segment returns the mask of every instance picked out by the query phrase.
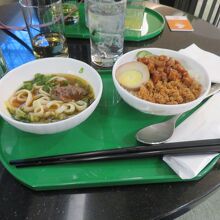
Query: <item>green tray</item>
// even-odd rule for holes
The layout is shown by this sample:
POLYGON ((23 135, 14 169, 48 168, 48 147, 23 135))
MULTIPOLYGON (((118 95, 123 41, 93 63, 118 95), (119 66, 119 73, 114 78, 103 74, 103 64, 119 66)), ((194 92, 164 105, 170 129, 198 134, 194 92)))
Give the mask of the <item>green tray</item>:
MULTIPOLYGON (((68 164, 38 167, 33 167, 18 169, 8 163, 11 159, 19 159, 23 158, 45 156, 59 154, 90 151, 105 149, 118 148, 138 145, 135 139, 135 134, 138 129, 150 124, 167 120, 167 117, 144 114, 132 108, 120 99, 114 88, 110 72, 102 75, 104 90, 102 98, 95 112, 84 122, 79 126, 68 131, 51 135, 36 135, 23 132, 13 127, 6 122, 0 119, 0 160, 5 167, 14 177, 27 186, 36 190, 47 190, 69 188, 91 187, 136 184, 151 183, 172 182, 183 181, 165 164, 160 157, 151 158, 103 162, 95 162, 75 164, 68 164)), ((190 180, 198 180, 211 170, 218 159, 217 156, 205 169, 203 169, 198 176, 190 180)), ((189 111, 182 120, 191 113, 189 111)))
MULTIPOLYGON (((160 34, 164 28, 165 24, 165 20, 163 16, 159 13, 158 12, 148 8, 144 8, 143 24, 141 29, 137 30, 127 29, 125 31, 125 40, 128 41, 141 41, 149 39, 154 37, 160 34)), ((80 18, 78 23, 76 24, 70 24, 65 26, 65 36, 69 38, 74 38, 89 39, 90 35, 89 36, 89 31, 85 24, 84 4, 82 3, 80 4, 79 5, 79 10, 80 18)), ((129 6, 129 8, 137 8, 137 6, 129 6)))

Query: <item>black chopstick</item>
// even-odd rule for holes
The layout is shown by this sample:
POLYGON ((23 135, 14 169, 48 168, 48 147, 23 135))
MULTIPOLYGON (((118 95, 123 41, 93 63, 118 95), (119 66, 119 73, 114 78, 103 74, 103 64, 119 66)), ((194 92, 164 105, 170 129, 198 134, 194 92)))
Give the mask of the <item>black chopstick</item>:
POLYGON ((209 139, 211 140, 192 141, 186 142, 164 143, 166 144, 154 145, 142 146, 121 148, 117 149, 106 150, 87 152, 83 153, 67 154, 51 156, 43 157, 31 158, 25 159, 13 160, 9 162, 11 165, 15 165, 17 167, 40 166, 45 165, 51 165, 58 164, 82 162, 108 160, 123 159, 140 158, 152 156, 160 156, 166 154, 182 154, 206 153, 220 152, 220 139, 209 139))
POLYGON ((194 147, 180 148, 164 150, 156 150, 141 152, 129 153, 110 155, 96 156, 80 158, 70 159, 62 159, 54 161, 46 161, 42 162, 40 161, 36 161, 25 163, 20 163, 15 166, 18 168, 20 168, 37 166, 54 165, 72 163, 88 162, 97 161, 101 161, 129 159, 137 159, 151 157, 157 156, 178 154, 185 155, 190 154, 218 153, 220 152, 220 146, 212 146, 208 147, 194 147))

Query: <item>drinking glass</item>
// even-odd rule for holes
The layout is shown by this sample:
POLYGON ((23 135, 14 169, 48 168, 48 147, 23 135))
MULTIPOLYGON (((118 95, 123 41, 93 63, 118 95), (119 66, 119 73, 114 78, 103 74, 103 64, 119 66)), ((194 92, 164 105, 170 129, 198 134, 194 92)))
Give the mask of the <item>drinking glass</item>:
POLYGON ((99 66, 106 67, 111 67, 118 58, 118 57, 122 55, 123 51, 124 37, 124 22, 126 6, 126 0, 92 0, 92 4, 88 4, 88 22, 90 34, 91 56, 92 62, 99 66))
POLYGON ((88 21, 88 11, 89 5, 90 5, 97 1, 98 0, 84 0, 84 8, 85 22, 86 27, 89 28, 88 21))
POLYGON ((25 21, 27 28, 32 45, 34 54, 37 58, 52 57, 57 56, 68 57, 68 49, 65 36, 64 38, 64 22, 62 4, 62 0, 19 0, 23 13, 25 21))
POLYGON ((62 1, 63 3, 63 8, 64 22, 65 24, 70 25, 75 24, 79 22, 79 11, 78 4, 77 0, 64 0, 62 1))

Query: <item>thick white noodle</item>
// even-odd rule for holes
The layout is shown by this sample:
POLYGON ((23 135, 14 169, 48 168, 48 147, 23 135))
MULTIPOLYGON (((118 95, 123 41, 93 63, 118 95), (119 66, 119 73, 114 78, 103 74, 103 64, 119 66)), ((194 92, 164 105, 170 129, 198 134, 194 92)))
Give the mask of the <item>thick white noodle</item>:
POLYGON ((53 77, 49 80, 47 81, 49 82, 54 80, 59 81, 67 81, 67 79, 63 77, 58 76, 54 76, 56 77, 53 77))
POLYGON ((80 100, 74 103, 74 104, 77 110, 79 111, 83 111, 85 108, 86 110, 87 104, 85 101, 80 100))
POLYGON ((21 90, 20 90, 15 93, 17 100, 21 102, 25 102, 25 105, 28 106, 32 103, 33 99, 32 93, 28 90, 24 89, 23 89, 21 90))
POLYGON ((42 85, 40 89, 39 87, 39 94, 44 94, 42 95, 50 96, 50 94, 43 90, 43 86, 42 85))
POLYGON ((44 108, 40 101, 39 100, 35 100, 33 103, 34 113, 35 116, 42 117, 44 113, 44 108))
POLYGON ((43 94, 38 94, 34 96, 33 99, 36 100, 40 98, 46 96, 43 94))
POLYGON ((33 106, 29 106, 23 105, 22 108, 23 111, 28 112, 33 112, 34 110, 33 106))
POLYGON ((55 112, 51 111, 47 111, 46 113, 45 111, 44 117, 47 118, 51 116, 55 116, 55 112))
POLYGON ((15 112, 16 108, 15 106, 14 108, 13 102, 17 100, 18 99, 14 96, 10 97, 9 101, 6 103, 9 109, 14 110, 15 112))
POLYGON ((64 113, 69 114, 73 114, 74 113, 76 108, 73 102, 69 102, 71 103, 66 103, 63 105, 67 108, 64 110, 64 113))
POLYGON ((62 105, 58 108, 57 108, 55 112, 57 115, 62 113, 66 110, 66 106, 64 105, 62 105))
POLYGON ((53 101, 49 101, 46 105, 46 106, 49 110, 52 106, 54 110, 55 110, 59 108, 63 102, 62 101, 58 101, 54 100, 53 101))
POLYGON ((40 102, 40 104, 44 105, 48 104, 48 103, 50 100, 51 99, 47 96, 43 96, 40 98, 36 100, 40 102))

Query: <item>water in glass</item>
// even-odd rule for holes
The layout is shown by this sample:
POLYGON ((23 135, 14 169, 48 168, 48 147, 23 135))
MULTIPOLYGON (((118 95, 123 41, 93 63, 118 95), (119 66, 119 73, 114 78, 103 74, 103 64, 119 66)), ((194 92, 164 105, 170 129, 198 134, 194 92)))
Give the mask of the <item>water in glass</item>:
POLYGON ((112 66, 119 56, 123 54, 124 30, 124 21, 125 13, 126 1, 122 0, 116 1, 109 0, 107 1, 96 2, 93 4, 89 5, 88 13, 90 36, 91 52, 91 56, 92 62, 99 66, 108 67, 112 66))

